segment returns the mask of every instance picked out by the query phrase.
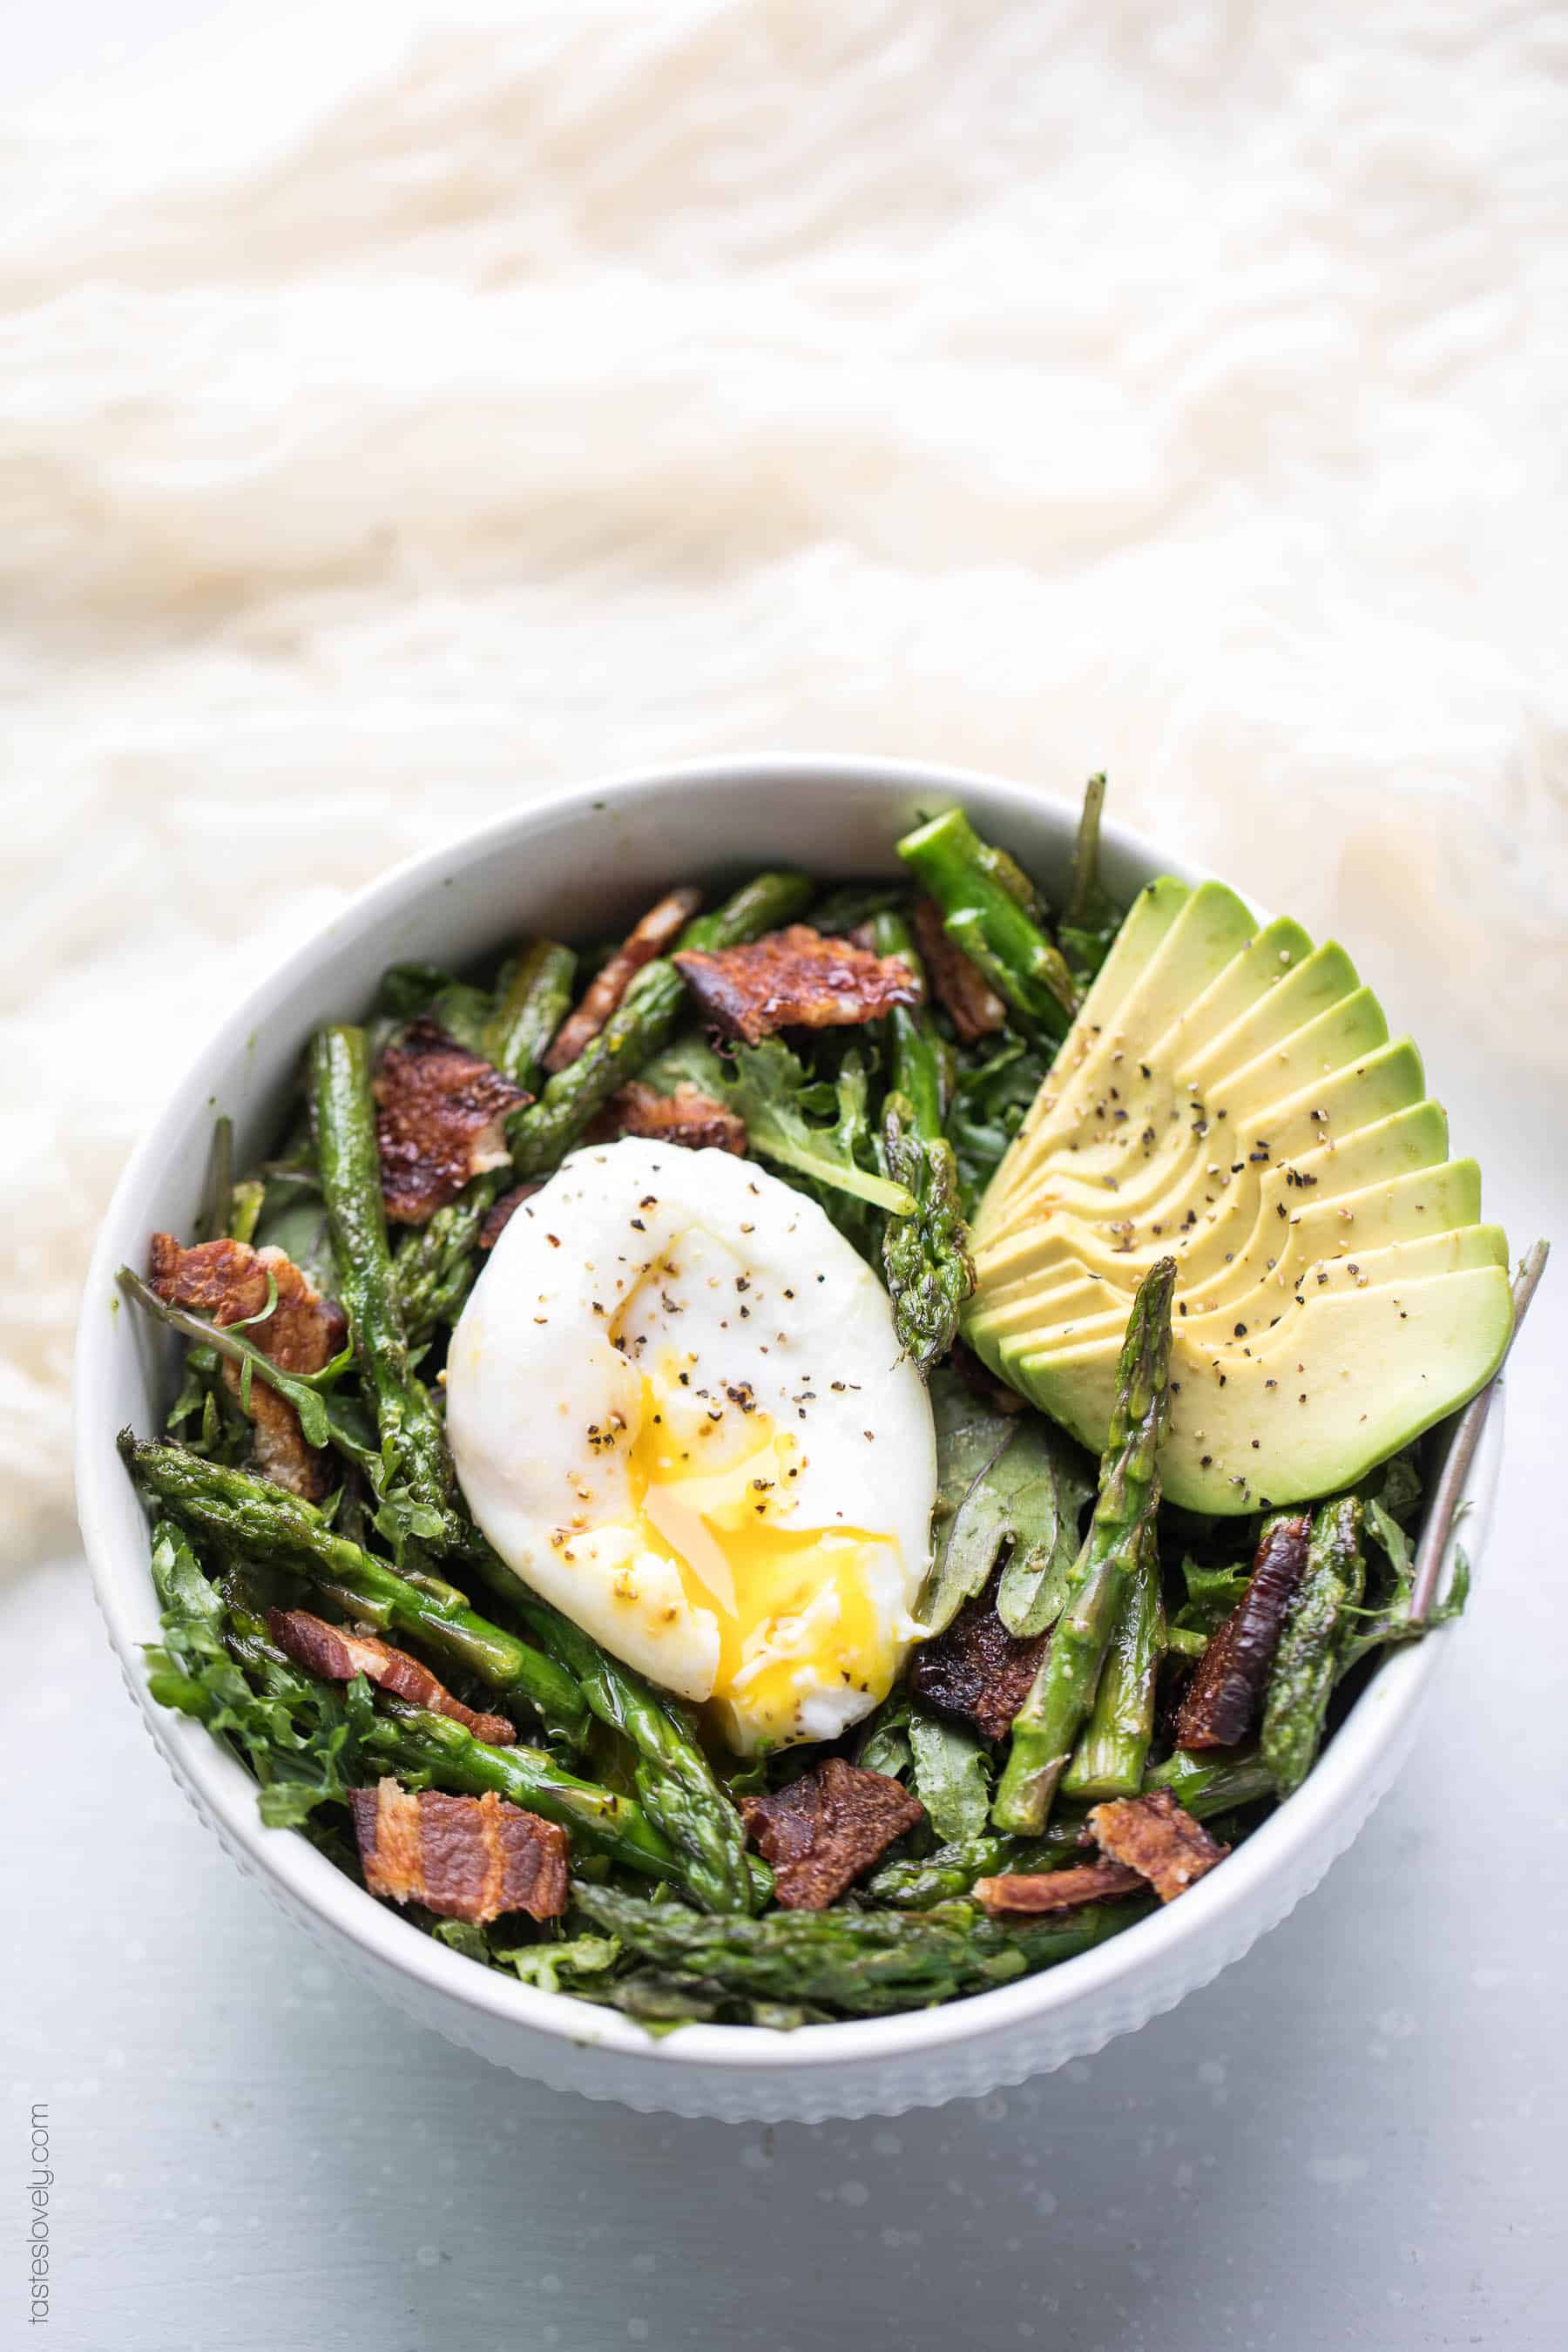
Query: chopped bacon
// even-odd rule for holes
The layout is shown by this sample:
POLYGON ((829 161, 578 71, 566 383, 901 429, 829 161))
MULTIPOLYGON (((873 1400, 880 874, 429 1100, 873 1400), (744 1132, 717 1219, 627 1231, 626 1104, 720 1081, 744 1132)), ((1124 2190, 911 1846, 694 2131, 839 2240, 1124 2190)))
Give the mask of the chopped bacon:
POLYGON ((700 904, 700 892, 688 887, 670 892, 643 917, 588 985, 579 1003, 564 1021, 543 1057, 544 1067, 552 1074, 575 1061, 617 1008, 637 973, 672 945, 700 904))
POLYGON ((435 1675, 418 1660, 374 1636, 354 1633, 304 1610, 285 1610, 269 1609, 268 1624, 278 1645, 309 1671, 329 1681, 349 1682, 359 1675, 402 1699, 459 1722, 477 1738, 492 1745, 514 1745, 518 1734, 510 1722, 502 1716, 473 1711, 449 1693, 435 1675))
POLYGON ((276 1304, 264 1321, 252 1323, 251 1341, 284 1371, 305 1375, 321 1370, 344 1347, 347 1331, 346 1317, 338 1303, 323 1297, 302 1270, 276 1247, 256 1248, 226 1237, 184 1248, 165 1233, 152 1235, 150 1283, 167 1303, 209 1314, 220 1329, 264 1315, 271 1286, 276 1286, 276 1304))
POLYGON ((814 1909, 826 1908, 900 1836, 923 1816, 923 1806, 897 1780, 832 1756, 774 1795, 741 1798, 740 1809, 748 1832, 775 1873, 774 1894, 782 1907, 814 1909))
POLYGON ((532 1099, 490 1064, 459 1045, 427 1016, 419 1016, 383 1055, 374 1083, 384 1197, 389 1220, 420 1225, 458 1195, 474 1176, 509 1164, 504 1131, 506 1118, 532 1099))
MULTIPOLYGON (((276 1305, 262 1322, 252 1322, 247 1336, 257 1349, 287 1373, 308 1374, 320 1370, 342 1351, 347 1338, 347 1320, 339 1304, 323 1297, 302 1271, 275 1246, 258 1250, 226 1236, 185 1249, 170 1234, 157 1232, 150 1239, 150 1285, 166 1303, 209 1315, 219 1328, 250 1321, 267 1310, 270 1285, 276 1285, 276 1305)), ((294 1407, 258 1375, 250 1383, 247 1411, 252 1425, 255 1465, 260 1474, 308 1500, 321 1501, 332 1488, 329 1455, 306 1443, 294 1407)), ((237 1397, 243 1393, 242 1368, 226 1360, 222 1370, 226 1384, 237 1397)))
POLYGON ((689 950, 673 959, 703 1013, 724 1034, 751 1045, 793 1025, 816 1028, 862 1024, 881 1016, 893 1006, 918 1003, 921 992, 908 964, 897 957, 881 957, 840 940, 825 939, 808 926, 796 924, 752 942, 710 953, 689 950))
POLYGON ((1089 1812, 1089 1826, 1104 1854, 1137 1872, 1152 1884, 1162 1903, 1170 1902, 1224 1859, 1230 1848, 1214 1840, 1166 1789, 1142 1796, 1102 1803, 1089 1812))
POLYGON ((479 1232, 477 1244, 481 1251, 492 1250, 511 1218, 525 1202, 542 1188, 538 1182, 524 1182, 510 1189, 499 1197, 485 1216, 479 1232))
POLYGON ((973 1890, 974 1896, 992 1916, 1035 1916, 1073 1908, 1089 1902, 1117 1897, 1140 1890, 1146 1882, 1140 1872, 1114 1860, 1099 1859, 1042 1874, 1011 1874, 978 1880, 973 1890))
POLYGON ((376 1786, 350 1791, 350 1805, 366 1885, 373 1894, 403 1904, 416 1900, 437 1915, 480 1925, 519 1909, 540 1920, 561 1916, 568 1897, 568 1841, 564 1830, 487 1791, 480 1799, 430 1790, 412 1794, 389 1777, 376 1786))
POLYGON ((994 1607, 1000 1570, 983 1593, 964 1603, 942 1633, 915 1650, 910 1684, 916 1694, 942 1713, 969 1721, 988 1741, 1005 1737, 1031 1687, 1049 1636, 1045 1633, 1021 1640, 1008 1633, 994 1607))
POLYGON ((747 1129, 740 1115, 688 1080, 681 1080, 669 1097, 637 1080, 617 1090, 605 1107, 605 1128, 610 1134, 627 1134, 676 1144, 691 1150, 711 1148, 743 1156, 747 1143, 747 1129))
POLYGON ((912 927, 931 989, 949 1014, 961 1042, 972 1043, 1005 1026, 1006 1005, 973 961, 945 931, 940 908, 929 898, 916 899, 912 912, 912 927))
POLYGON ((1310 1530, 1305 1515, 1279 1519, 1267 1529, 1258 1549, 1248 1589, 1209 1642, 1184 1690, 1176 1719, 1176 1744, 1197 1750, 1235 1746, 1246 1738, 1259 1715, 1288 1610, 1306 1569, 1310 1530))

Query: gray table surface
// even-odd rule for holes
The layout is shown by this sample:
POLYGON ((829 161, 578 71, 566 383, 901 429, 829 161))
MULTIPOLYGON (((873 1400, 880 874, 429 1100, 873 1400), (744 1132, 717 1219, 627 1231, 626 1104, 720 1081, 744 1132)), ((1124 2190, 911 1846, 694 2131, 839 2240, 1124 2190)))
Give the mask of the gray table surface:
MULTIPOLYGON (((632 2116, 498 2073, 368 2000, 234 1870, 178 1796, 121 1691, 78 1560, 0 1590, 0 1653, 8 1664, 0 1755, 10 1932, 0 1962, 0 2015, 19 2213, 29 2103, 49 2103, 55 2167, 56 2345, 107 2352, 307 2352, 363 2344, 382 2352, 616 2347, 1047 2347, 1210 2352, 1212 2347, 1560 2347, 1564 2340, 1563 2029, 1568 1902, 1561 1863, 1563 1767, 1561 1545, 1541 1499, 1561 1449, 1557 1366, 1568 1330, 1560 1263, 1515 1356, 1504 1486, 1493 1538, 1414 1759, 1396 1790, 1314 1897, 1215 1984, 1098 2058, 1003 2095, 883 2123, 742 2128, 632 2116)), ((1511 1106, 1489 1201, 1518 1238, 1562 1225, 1562 1124, 1511 1106)), ((27 2342, 21 2260, 0 2267, 0 2347, 27 2342)), ((1473 1137, 1504 1113, 1478 1097, 1456 1129, 1473 1137)))

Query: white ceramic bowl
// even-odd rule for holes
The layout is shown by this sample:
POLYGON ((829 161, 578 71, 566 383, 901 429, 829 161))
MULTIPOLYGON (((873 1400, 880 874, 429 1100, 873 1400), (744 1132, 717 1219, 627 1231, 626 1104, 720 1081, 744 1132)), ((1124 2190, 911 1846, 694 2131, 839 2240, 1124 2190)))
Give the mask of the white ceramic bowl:
MULTIPOLYGON (((1399 1769, 1450 1635, 1412 1647, 1384 1664, 1309 1780, 1220 1869, 1168 1908, 1057 1969, 931 2011, 779 2032, 695 2025, 658 2042, 620 2015, 512 1983, 435 1943, 335 1869, 300 1835, 261 1826, 252 1779, 198 1726, 149 1701, 140 1646, 158 1634, 144 1516, 114 1450, 118 1429, 157 1430, 172 1391, 175 1343, 120 1305, 114 1269, 142 1259, 151 1230, 188 1231, 198 1205, 215 1112, 233 1115, 241 1162, 268 1143, 306 1035, 322 1018, 360 1016, 385 964, 412 958, 458 965, 529 932, 602 935, 671 882, 797 862, 828 877, 889 869, 894 841, 922 814, 961 799, 982 833, 1003 843, 1058 895, 1069 861, 1077 809, 1016 783, 917 764, 805 757, 720 762, 605 782, 531 805, 395 872, 364 894, 234 1010, 186 1073, 127 1166, 106 1217, 86 1289, 77 1354, 77 1480, 80 1524, 101 1607, 130 1688, 176 1779, 235 1860, 371 1986, 422 2022, 516 2072, 638 2108, 742 2121, 860 2116, 982 2094, 1096 2051, 1210 1979, 1285 1916, 1348 1844, 1399 1769)), ((1106 877, 1122 898, 1161 871, 1200 879, 1182 859, 1108 825, 1106 877)), ((1495 1411, 1474 1474, 1465 1536, 1472 1559, 1479 1549, 1500 1457, 1500 1415, 1495 1411)))

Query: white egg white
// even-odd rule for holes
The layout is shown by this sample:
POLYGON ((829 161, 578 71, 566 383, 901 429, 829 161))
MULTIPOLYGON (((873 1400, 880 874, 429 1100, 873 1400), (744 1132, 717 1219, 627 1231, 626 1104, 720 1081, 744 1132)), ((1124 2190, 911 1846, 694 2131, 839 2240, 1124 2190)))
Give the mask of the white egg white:
POLYGON ((447 1423, 459 1481, 477 1522, 507 1565, 621 1659, 689 1701, 711 1702, 719 1727, 738 1750, 835 1736, 879 1703, 916 1633, 914 1605, 928 1563, 937 1463, 930 1402, 915 1368, 900 1354, 882 1285, 816 1204, 747 1159, 626 1139, 577 1152, 508 1223, 453 1334, 447 1375, 447 1423))

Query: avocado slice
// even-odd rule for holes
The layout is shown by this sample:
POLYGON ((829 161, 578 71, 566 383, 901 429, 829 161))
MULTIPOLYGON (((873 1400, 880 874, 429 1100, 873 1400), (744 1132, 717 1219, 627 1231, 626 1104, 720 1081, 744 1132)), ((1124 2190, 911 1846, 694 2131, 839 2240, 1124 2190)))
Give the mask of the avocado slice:
MULTIPOLYGON (((1444 1189, 1420 1202, 1416 1215, 1442 1214, 1447 1227, 1479 1219, 1479 1173, 1473 1161, 1447 1163, 1447 1123, 1441 1107, 1428 1098, 1363 1129, 1343 1141, 1323 1144, 1291 1165, 1272 1160, 1258 1176, 1253 1234, 1272 1234, 1275 1224, 1322 1223, 1331 1209, 1337 1223, 1352 1223, 1356 1207, 1346 1197, 1375 1186, 1382 1176, 1391 1186, 1405 1175, 1441 1171, 1444 1189), (1352 1221, 1336 1219, 1342 1200, 1352 1208, 1352 1221)), ((1010 1296, 1019 1282, 1047 1281, 1066 1242, 1085 1265, 1122 1283, 1139 1280, 1173 1239, 1161 1220, 1086 1222, 1063 1210, 1018 1234, 975 1252, 977 1265, 996 1301, 1010 1296)), ((1181 1237, 1184 1269, 1194 1279, 1229 1266, 1237 1257, 1233 1219, 1215 1206, 1181 1237)))
MULTIPOLYGON (((1479 1176, 1473 1160, 1398 1179, 1304 1211, 1282 1227, 1263 1219, 1240 1250, 1215 1272, 1194 1264, 1189 1253, 1177 1250, 1183 1286, 1177 1312, 1192 1319, 1211 1314, 1235 1320, 1248 1301, 1268 1291, 1288 1295, 1303 1282, 1317 1279, 1324 1267, 1371 1265, 1393 1244, 1411 1249, 1458 1233, 1496 1232, 1479 1224, 1479 1176)), ((1098 1315, 1123 1322, 1124 1271, 1091 1267, 1073 1251, 1070 1238, 1062 1236, 1067 1253, 1044 1276, 1013 1284, 988 1300, 984 1318, 987 1336, 1001 1339, 1048 1327, 1064 1333, 1077 1318, 1079 1335, 1084 1338, 1083 1318, 1098 1315)))
MULTIPOLYGON (((1069 1072, 1063 1069, 1070 1035, 1000 1170, 982 1208, 975 1239, 983 1245, 1014 1229, 1045 1173, 1056 1191, 1104 1214, 1113 1194, 1120 1217, 1132 1200, 1147 1200, 1199 1153, 1216 1159, 1236 1137, 1235 1121, 1312 1083, 1325 1084, 1341 1069, 1378 1051, 1387 1043, 1387 1027, 1377 1002, 1336 946, 1312 951, 1288 971, 1272 957, 1259 959, 1254 939, 1192 1009, 1172 1020, 1168 1002, 1146 983, 1110 1006, 1085 1005, 1078 1022, 1091 1033, 1069 1072), (1237 985, 1250 986, 1257 999, 1251 1012, 1237 1013, 1237 985)), ((1159 990, 1186 987, 1194 971, 1187 928, 1177 924, 1162 948, 1149 976, 1159 990)), ((1334 1127, 1366 1123, 1368 1105, 1357 1098, 1352 1120, 1340 1115, 1334 1127)), ((1237 917, 1250 920, 1241 902, 1226 894, 1237 917)), ((1425 1089, 1384 1104, 1398 1108, 1425 1089)))
POLYGON ((1217 883, 1188 889, 1165 878, 1141 893, 975 1219, 976 1289, 964 1315, 965 1338, 990 1366, 1097 1451, 1105 1444, 1117 1357, 1136 1284, 1162 1254, 1178 1262, 1171 1428, 1161 1461, 1166 1493, 1187 1507, 1227 1515, 1303 1499, 1343 1486, 1470 1396, 1495 1371, 1512 1328, 1506 1239, 1482 1223, 1476 1163, 1448 1160, 1447 1123, 1409 1038, 1390 1041, 1381 1007, 1343 951, 1282 919, 1259 926, 1242 901, 1217 883))
MULTIPOLYGON (((1177 1406, 1161 1461, 1165 1494, 1185 1507, 1223 1517, 1340 1491, 1469 1397, 1497 1369, 1511 1330, 1511 1303, 1506 1272, 1491 1265, 1373 1292, 1342 1291, 1303 1307, 1289 1342, 1272 1355, 1237 1363, 1232 1353, 1189 1348, 1177 1333, 1172 1359, 1177 1406)), ((1117 1349, 1102 1344, 1036 1369, 1022 1360, 1012 1382, 1090 1446, 1102 1445, 1113 1394, 1117 1349)))
MULTIPOLYGON (((1289 1207, 1278 1184, 1263 1197, 1244 1242, 1237 1230, 1248 1213, 1244 1204, 1228 1215, 1220 1207, 1211 1211, 1202 1234, 1177 1243, 1185 1296, 1219 1306, 1247 1292, 1270 1275, 1279 1278, 1325 1259, 1352 1258, 1397 1240, 1413 1240, 1479 1223, 1480 1202, 1479 1171, 1472 1160, 1410 1171, 1348 1192, 1310 1193, 1306 1209, 1289 1207)), ((1032 1302, 1061 1311, 1082 1301, 1085 1285, 1110 1281, 1118 1291, 1129 1281, 1131 1249, 1119 1244, 1108 1252, 1093 1230, 1064 1215, 1043 1226, 1031 1257, 1015 1272, 989 1275, 986 1320, 999 1328, 1032 1302)), ((1173 1243, 1152 1240, 1146 1246, 1150 1263, 1173 1243)))
MULTIPOLYGON (((1231 1121, 1226 1104, 1203 1103, 1184 1142, 1168 1147, 1152 1178, 1135 1165, 1131 1172, 1086 1187, 1058 1165, 1038 1170, 1008 1209, 1005 1228, 993 1228, 983 1200, 976 1229, 980 1256, 987 1257, 994 1243, 1039 1230, 1041 1220, 1068 1210, 1121 1239, 1142 1223, 1169 1239, 1195 1229, 1208 1212, 1224 1204, 1227 1222, 1256 1195, 1261 1173, 1272 1166, 1296 1171, 1308 1154, 1326 1142, 1339 1149, 1364 1125, 1379 1122, 1424 1100, 1426 1088, 1420 1056, 1410 1040, 1402 1038, 1374 1051, 1247 1120, 1231 1121)), ((1140 1153, 1153 1156, 1160 1145, 1145 1143, 1147 1125, 1139 1136, 1140 1153)))
POLYGON ((1161 1009, 1197 1003, 1245 947, 1257 926, 1244 903, 1222 884, 1206 884, 1193 891, 1165 878, 1141 894, 1084 1003, 987 1196, 998 1216, 1014 1179, 1025 1176, 1038 1148, 1050 1148, 1077 1126, 1079 1149, 1093 1141, 1092 1122, 1083 1130, 1089 1107, 1097 1097, 1113 1104, 1123 1035, 1131 1028, 1157 1034, 1170 1016, 1161 1009))
MULTIPOLYGON (((1285 1320, 1287 1309, 1325 1288, 1373 1288, 1487 1265, 1508 1267, 1506 1237, 1497 1225, 1476 1223, 1447 1232, 1436 1231, 1376 1248, 1357 1247, 1354 1253, 1290 1264, 1287 1261, 1251 1287, 1222 1300, 1209 1285, 1177 1302, 1176 1313, 1186 1339, 1194 1345, 1214 1347, 1251 1338, 1254 1347, 1285 1320)), ((1035 1350, 1043 1359, 1124 1331, 1126 1312, 1108 1303, 1106 1285, 1088 1282, 1071 1297, 1053 1293, 1049 1305, 1051 1339, 1035 1350)), ((1023 1335, 1027 1328, 1021 1311, 996 1331, 997 1342, 1023 1335)))

